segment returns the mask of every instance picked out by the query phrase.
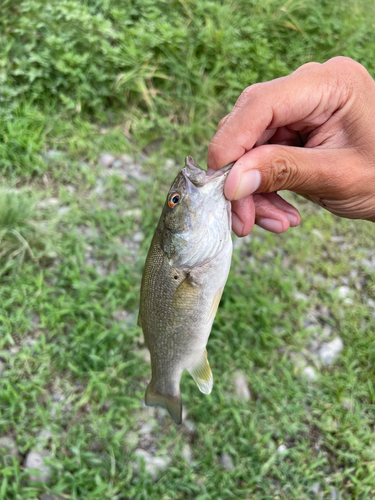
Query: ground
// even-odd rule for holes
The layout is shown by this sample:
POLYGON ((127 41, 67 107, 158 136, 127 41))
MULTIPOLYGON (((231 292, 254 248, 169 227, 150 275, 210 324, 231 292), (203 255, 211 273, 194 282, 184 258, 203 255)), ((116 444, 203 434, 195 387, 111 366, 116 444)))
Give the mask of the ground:
POLYGON ((178 428, 162 410, 144 408, 142 401, 150 373, 149 356, 136 323, 142 266, 168 189, 188 153, 204 164, 205 153, 216 123, 228 111, 245 85, 286 74, 302 63, 341 54, 357 58, 373 72, 374 45, 369 4, 352 2, 333 7, 330 3, 276 2, 176 2, 168 13, 163 2, 136 1, 125 7, 122 2, 57 0, 44 4, 24 0, 16 5, 5 2, 0 15, 7 28, 1 36, 2 100, 0 128, 0 163, 4 172, 0 201, 0 497, 7 500, 64 499, 182 499, 370 499, 375 497, 374 370, 375 362, 375 226, 369 222, 341 220, 292 194, 285 195, 302 213, 302 226, 277 236, 256 228, 247 239, 234 239, 235 248, 231 271, 207 347, 214 378, 212 395, 202 395, 187 373, 181 380, 185 422, 178 428))

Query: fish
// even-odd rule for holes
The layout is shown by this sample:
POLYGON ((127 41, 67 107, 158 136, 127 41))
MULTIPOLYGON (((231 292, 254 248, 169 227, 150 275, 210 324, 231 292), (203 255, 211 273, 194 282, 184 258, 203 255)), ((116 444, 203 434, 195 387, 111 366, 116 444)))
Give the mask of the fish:
POLYGON ((206 346, 230 268, 232 252, 231 223, 231 203, 225 198, 223 190, 226 177, 233 163, 210 175, 191 157, 187 155, 184 166, 175 179, 169 191, 145 261, 141 284, 138 324, 142 329, 151 358, 151 380, 146 388, 145 401, 146 406, 162 406, 168 411, 176 424, 182 424, 182 400, 180 390, 180 378, 185 369, 190 373, 202 393, 210 395, 213 385, 213 377, 207 357, 206 346))

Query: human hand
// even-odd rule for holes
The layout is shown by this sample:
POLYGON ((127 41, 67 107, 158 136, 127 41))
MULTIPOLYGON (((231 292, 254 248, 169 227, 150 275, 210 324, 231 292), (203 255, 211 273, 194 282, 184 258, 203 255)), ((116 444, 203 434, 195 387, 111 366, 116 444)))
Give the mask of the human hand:
POLYGON ((323 64, 309 63, 302 66, 289 76, 250 86, 241 94, 231 113, 222 119, 208 149, 208 168, 216 170, 231 162, 236 161, 227 178, 224 191, 227 198, 232 201, 233 229, 238 236, 244 236, 250 233, 255 223, 272 232, 279 233, 299 224, 301 219, 297 210, 279 196, 276 191, 289 190, 302 194, 331 212, 342 217, 375 221, 375 82, 363 66, 349 58, 336 57, 323 64))

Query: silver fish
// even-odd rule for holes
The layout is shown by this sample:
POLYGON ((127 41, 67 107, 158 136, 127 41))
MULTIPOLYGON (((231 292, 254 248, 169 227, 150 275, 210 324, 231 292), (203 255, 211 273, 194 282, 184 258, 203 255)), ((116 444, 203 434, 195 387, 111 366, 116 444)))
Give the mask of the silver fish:
POLYGON ((214 319, 229 272, 232 252, 231 227, 231 203, 224 197, 223 188, 226 176, 233 163, 210 176, 190 157, 186 157, 184 168, 179 172, 169 192, 147 256, 142 278, 138 324, 143 330, 145 341, 151 355, 152 378, 146 390, 145 403, 149 406, 159 405, 165 407, 178 425, 182 420, 182 407, 180 389, 180 378, 185 368, 192 375, 201 392, 209 394, 214 383, 207 357, 206 346, 214 319))

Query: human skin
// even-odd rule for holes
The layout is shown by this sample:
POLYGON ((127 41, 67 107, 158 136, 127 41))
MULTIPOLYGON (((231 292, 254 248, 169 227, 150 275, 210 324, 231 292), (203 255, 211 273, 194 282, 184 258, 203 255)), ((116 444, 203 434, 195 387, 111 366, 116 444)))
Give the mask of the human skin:
POLYGON ((336 57, 322 64, 312 63, 305 64, 288 76, 268 82, 252 85, 243 91, 230 114, 222 119, 208 149, 208 169, 213 170, 219 169, 231 162, 236 162, 227 178, 224 190, 226 197, 232 201, 233 229, 238 236, 244 236, 250 233, 255 223, 271 232, 280 233, 300 224, 301 218, 297 210, 275 193, 281 190, 290 190, 301 194, 338 216, 355 219, 364 219, 375 222, 375 82, 362 65, 347 57, 336 57))

